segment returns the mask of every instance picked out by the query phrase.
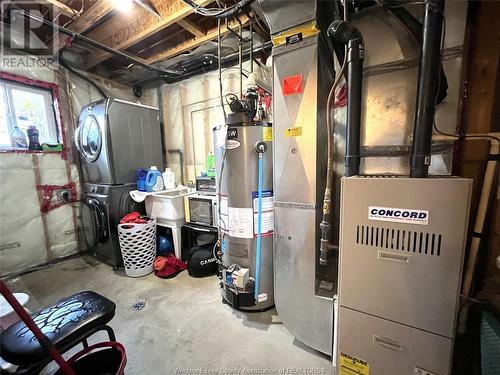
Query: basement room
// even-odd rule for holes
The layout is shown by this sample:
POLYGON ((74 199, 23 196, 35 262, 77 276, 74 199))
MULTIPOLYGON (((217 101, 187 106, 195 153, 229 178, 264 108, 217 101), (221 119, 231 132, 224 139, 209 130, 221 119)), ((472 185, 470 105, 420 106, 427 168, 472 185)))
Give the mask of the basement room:
POLYGON ((500 375, 500 142, 500 0, 1 0, 0 15, 0 375, 500 375))

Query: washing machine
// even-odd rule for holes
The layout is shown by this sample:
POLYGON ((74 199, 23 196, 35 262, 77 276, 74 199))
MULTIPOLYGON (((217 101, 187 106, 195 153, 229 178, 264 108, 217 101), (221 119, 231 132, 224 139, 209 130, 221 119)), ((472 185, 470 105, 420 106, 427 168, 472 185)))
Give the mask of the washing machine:
POLYGON ((137 169, 156 165, 160 171, 163 167, 162 138, 160 126, 159 113, 157 108, 147 106, 112 98, 108 98, 89 104, 82 108, 79 118, 78 127, 75 132, 75 144, 80 153, 84 182, 103 184, 125 184, 135 182, 137 169))
POLYGON ((123 262, 120 250, 117 229, 120 219, 130 212, 137 211, 144 215, 146 214, 144 203, 137 203, 130 197, 129 192, 137 188, 135 184, 113 185, 84 183, 83 188, 83 203, 81 220, 81 224, 84 240, 88 250, 90 250, 97 259, 115 268, 123 267, 123 262))

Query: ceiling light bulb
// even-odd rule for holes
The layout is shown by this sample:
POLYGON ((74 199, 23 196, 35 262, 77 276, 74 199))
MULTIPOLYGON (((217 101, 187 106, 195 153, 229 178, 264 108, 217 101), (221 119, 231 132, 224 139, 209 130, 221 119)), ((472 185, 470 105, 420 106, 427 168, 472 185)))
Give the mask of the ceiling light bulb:
POLYGON ((113 6, 113 8, 121 12, 127 12, 131 10, 134 0, 109 0, 113 6))

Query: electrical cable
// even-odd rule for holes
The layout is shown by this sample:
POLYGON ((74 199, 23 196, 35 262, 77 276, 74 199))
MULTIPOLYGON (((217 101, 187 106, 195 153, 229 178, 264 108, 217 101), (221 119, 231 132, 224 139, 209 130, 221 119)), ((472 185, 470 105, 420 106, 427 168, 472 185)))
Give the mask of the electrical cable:
POLYGON ((201 15, 205 17, 213 17, 218 19, 227 18, 233 17, 239 13, 245 8, 256 0, 242 0, 235 4, 229 7, 225 8, 206 8, 201 6, 197 4, 192 0, 181 0, 188 5, 193 9, 194 13, 201 15))
POLYGON ((59 51, 59 60, 60 64, 70 72, 89 83, 101 94, 103 98, 106 98, 110 96, 97 84, 97 83, 74 68, 69 65, 66 61, 63 56, 63 51, 59 51))
POLYGON ((70 20, 65 23, 62 27, 67 27, 67 25, 73 22, 83 13, 85 5, 85 3, 83 0, 79 0, 81 1, 81 5, 80 10, 73 15, 70 20))
MULTIPOLYGON (((218 244, 220 249, 219 254, 222 254, 223 245, 225 234, 225 232, 228 228, 227 223, 222 219, 221 210, 221 190, 222 178, 225 162, 226 154, 227 132, 227 128, 224 139, 224 146, 222 152, 222 156, 221 169, 219 173, 217 184, 218 204, 218 219, 219 223, 217 223, 218 229, 218 244), (224 231, 221 227, 222 223, 224 226, 224 231)), ((218 19, 218 69, 219 91, 220 103, 221 107, 224 117, 224 125, 220 125, 226 127, 227 116, 224 105, 223 93, 221 53, 221 19, 218 19)), ((219 261, 219 257, 215 257, 220 266, 224 266, 221 258, 219 261)), ((216 143, 213 147, 217 147, 216 143)))

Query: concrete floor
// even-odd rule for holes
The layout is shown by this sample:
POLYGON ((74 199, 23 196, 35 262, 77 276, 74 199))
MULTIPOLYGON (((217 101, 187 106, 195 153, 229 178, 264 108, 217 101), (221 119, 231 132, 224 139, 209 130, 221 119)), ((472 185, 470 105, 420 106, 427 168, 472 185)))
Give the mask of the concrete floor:
POLYGON ((41 305, 51 304, 60 298, 84 290, 93 290, 113 300, 117 306, 116 315, 110 324, 114 329, 118 340, 124 344, 127 351, 128 361, 126 371, 128 375, 139 374, 332 374, 331 359, 316 352, 294 339, 281 322, 274 309, 263 313, 241 313, 221 303, 217 277, 198 279, 189 277, 186 270, 173 279, 163 280, 151 275, 137 279, 127 278, 123 271, 115 271, 91 257, 84 257, 68 260, 44 269, 22 276, 22 283, 41 305), (139 301, 146 301, 146 306, 137 312, 131 306, 139 301))

